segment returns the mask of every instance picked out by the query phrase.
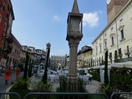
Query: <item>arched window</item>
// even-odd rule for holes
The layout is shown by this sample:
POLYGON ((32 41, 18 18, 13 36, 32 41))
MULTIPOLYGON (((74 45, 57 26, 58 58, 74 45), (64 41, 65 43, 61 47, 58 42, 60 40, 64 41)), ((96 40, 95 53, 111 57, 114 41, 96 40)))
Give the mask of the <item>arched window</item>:
POLYGON ((122 28, 121 33, 121 40, 124 39, 124 30, 122 28))
POLYGON ((114 45, 114 40, 113 36, 111 37, 112 45, 114 45))

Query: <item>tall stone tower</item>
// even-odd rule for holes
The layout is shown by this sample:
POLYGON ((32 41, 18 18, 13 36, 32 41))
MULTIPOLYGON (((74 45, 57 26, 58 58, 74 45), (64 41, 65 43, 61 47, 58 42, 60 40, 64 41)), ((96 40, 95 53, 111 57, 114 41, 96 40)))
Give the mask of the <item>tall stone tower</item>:
POLYGON ((107 0, 107 11, 108 23, 110 23, 113 19, 125 5, 129 0, 107 0))

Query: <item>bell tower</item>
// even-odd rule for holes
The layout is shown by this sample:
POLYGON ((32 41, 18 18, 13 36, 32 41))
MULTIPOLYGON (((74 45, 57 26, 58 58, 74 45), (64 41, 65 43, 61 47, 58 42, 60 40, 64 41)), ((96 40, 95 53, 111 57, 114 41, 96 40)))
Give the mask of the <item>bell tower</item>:
POLYGON ((107 13, 108 23, 110 23, 113 19, 125 5, 129 0, 107 0, 107 13))

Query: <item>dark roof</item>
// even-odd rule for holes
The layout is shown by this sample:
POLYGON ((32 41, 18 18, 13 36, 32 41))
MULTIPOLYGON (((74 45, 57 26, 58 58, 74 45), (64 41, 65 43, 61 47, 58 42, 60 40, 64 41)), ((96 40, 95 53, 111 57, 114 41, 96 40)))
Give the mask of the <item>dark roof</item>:
POLYGON ((79 50, 78 54, 84 53, 93 49, 92 48, 91 46, 84 45, 86 46, 83 46, 81 50, 79 50))

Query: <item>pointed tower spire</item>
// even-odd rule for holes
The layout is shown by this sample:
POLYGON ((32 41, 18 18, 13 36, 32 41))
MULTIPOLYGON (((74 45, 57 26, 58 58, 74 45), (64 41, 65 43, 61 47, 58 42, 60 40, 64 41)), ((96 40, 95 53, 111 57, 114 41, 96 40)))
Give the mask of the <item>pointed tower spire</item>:
POLYGON ((72 13, 79 13, 79 10, 77 0, 74 0, 73 8, 72 9, 72 13))

